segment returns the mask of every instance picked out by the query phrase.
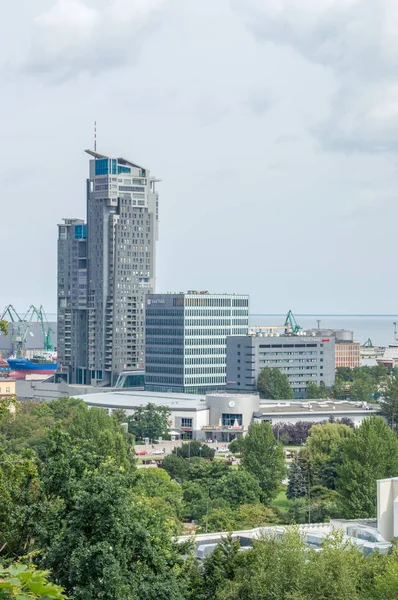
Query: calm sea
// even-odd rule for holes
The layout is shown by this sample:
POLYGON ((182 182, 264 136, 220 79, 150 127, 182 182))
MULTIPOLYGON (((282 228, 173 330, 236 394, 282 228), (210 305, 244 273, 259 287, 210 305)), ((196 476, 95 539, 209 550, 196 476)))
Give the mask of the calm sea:
MULTIPOLYGON (((398 322, 398 315, 307 315, 295 314, 296 320, 303 330, 318 327, 317 320, 320 320, 320 328, 343 329, 354 330, 354 339, 358 341, 362 344, 370 338, 374 345, 386 346, 394 341, 394 322, 398 322)), ((275 315, 259 314, 257 315, 250 315, 250 325, 283 325, 286 315, 275 315)))

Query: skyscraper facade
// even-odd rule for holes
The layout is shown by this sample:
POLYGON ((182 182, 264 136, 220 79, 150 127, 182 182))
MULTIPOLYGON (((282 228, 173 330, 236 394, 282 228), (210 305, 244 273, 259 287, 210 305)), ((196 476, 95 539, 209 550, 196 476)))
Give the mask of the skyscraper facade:
POLYGON ((226 385, 226 336, 247 335, 249 322, 249 299, 247 295, 224 294, 210 294, 206 292, 189 291, 188 293, 155 294, 147 296, 146 303, 146 364, 145 387, 151 391, 167 392, 204 393, 208 391, 224 389, 226 385))
MULTIPOLYGON (((87 313, 87 333, 86 356, 82 377, 83 383, 98 385, 113 385, 120 371, 144 367, 145 353, 145 295, 155 290, 155 257, 158 232, 158 195, 155 189, 156 180, 150 175, 148 170, 123 158, 112 158, 87 149, 91 157, 87 182, 87 286, 86 291, 87 313)), ((60 348, 60 368, 64 349, 60 348)), ((71 373, 71 382, 77 382, 71 373)))
POLYGON ((77 219, 63 219, 63 223, 58 226, 58 325, 57 344, 59 371, 67 379, 76 383, 84 383, 85 371, 87 363, 87 227, 83 220, 77 219))

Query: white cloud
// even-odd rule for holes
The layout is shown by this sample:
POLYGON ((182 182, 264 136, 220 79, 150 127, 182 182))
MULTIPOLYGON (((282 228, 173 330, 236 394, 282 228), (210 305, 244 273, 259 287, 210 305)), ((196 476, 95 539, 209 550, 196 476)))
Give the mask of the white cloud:
POLYGON ((336 75, 340 90, 331 101, 331 110, 329 118, 314 129, 326 147, 361 150, 375 152, 396 150, 398 146, 397 138, 392 133, 398 125, 398 90, 395 84, 395 76, 398 66, 398 1, 389 0, 232 0, 233 4, 247 17, 248 26, 258 39, 292 47, 308 60, 331 69, 336 75))
POLYGON ((105 5, 99 6, 97 1, 94 6, 89 6, 87 0, 57 0, 50 9, 34 18, 30 52, 23 69, 35 73, 49 74, 57 78, 66 78, 84 72, 93 74, 112 68, 116 68, 134 61, 143 38, 169 0, 108 0, 105 5))

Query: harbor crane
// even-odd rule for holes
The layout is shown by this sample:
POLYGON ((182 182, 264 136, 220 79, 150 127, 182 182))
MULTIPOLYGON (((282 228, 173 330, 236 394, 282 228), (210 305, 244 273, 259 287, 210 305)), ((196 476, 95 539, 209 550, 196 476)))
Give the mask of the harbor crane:
POLYGON ((301 328, 296 321, 296 320, 291 310, 288 311, 284 325, 285 329, 285 333, 292 333, 297 334, 301 329, 301 328))
POLYGON ((9 332, 11 336, 12 350, 13 354, 18 358, 24 357, 26 349, 26 343, 30 328, 35 316, 41 325, 43 338, 43 348, 47 351, 54 351, 54 345, 51 336, 54 332, 49 325, 46 314, 42 305, 38 309, 33 305, 31 305, 25 315, 21 317, 12 304, 9 304, 4 310, 0 318, 0 321, 8 321, 11 325, 9 332))
POLYGON ((279 333, 274 333, 281 329, 286 334, 297 334, 302 328, 298 324, 291 310, 289 310, 283 325, 259 326, 253 326, 249 327, 249 335, 263 334, 264 335, 282 335, 279 333))

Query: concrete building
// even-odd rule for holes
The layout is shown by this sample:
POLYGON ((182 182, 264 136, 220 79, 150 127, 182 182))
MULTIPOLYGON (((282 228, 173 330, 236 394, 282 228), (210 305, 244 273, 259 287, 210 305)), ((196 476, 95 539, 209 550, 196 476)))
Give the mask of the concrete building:
POLYGON ((256 390, 258 374, 264 367, 277 368, 287 375, 296 399, 306 398, 308 382, 313 382, 318 385, 323 381, 328 389, 333 385, 335 378, 335 338, 310 335, 291 334, 270 336, 259 334, 253 335, 231 337, 227 338, 227 389, 245 392, 251 392, 256 390))
POLYGON ((211 294, 207 292, 190 291, 186 293, 149 294, 146 301, 146 377, 145 384, 147 390, 198 393, 226 388, 226 336, 246 335, 248 331, 249 315, 249 299, 247 295, 224 294, 211 294))
POLYGON ((66 380, 80 383, 84 383, 87 361, 87 227, 82 219, 63 219, 63 223, 58 226, 58 336, 57 340, 58 372, 65 375, 66 380))
MULTIPOLYGON (((123 158, 111 158, 87 149, 91 157, 87 182, 87 238, 86 242, 87 288, 84 311, 87 315, 86 342, 81 341, 82 355, 77 358, 73 367, 73 335, 78 338, 84 327, 70 321, 71 337, 71 350, 69 358, 66 345, 68 327, 66 323, 58 344, 61 350, 59 365, 70 373, 70 382, 106 386, 114 385, 120 373, 125 370, 143 369, 145 349, 145 295, 155 290, 155 254, 158 231, 158 195, 155 189, 155 179, 151 177, 148 170, 123 158)), ((76 275, 67 249, 61 245, 59 259, 64 261, 59 277, 63 274, 65 295, 71 293, 71 286, 81 274, 76 275), (71 273, 72 281, 65 282, 65 273, 71 273)), ((76 228, 78 224, 74 221, 69 225, 76 228)), ((67 235, 60 225, 60 234, 67 235)), ((83 281, 80 290, 83 295, 83 281)))

